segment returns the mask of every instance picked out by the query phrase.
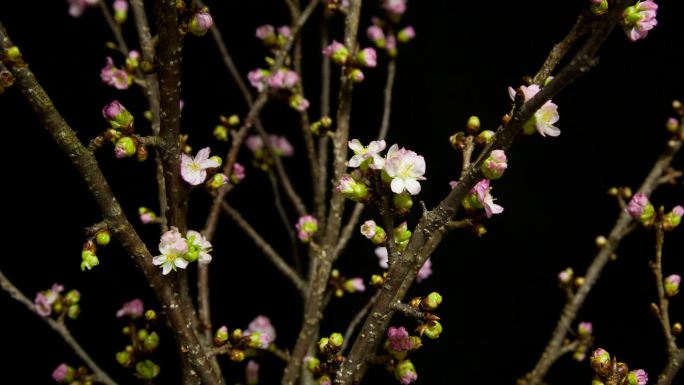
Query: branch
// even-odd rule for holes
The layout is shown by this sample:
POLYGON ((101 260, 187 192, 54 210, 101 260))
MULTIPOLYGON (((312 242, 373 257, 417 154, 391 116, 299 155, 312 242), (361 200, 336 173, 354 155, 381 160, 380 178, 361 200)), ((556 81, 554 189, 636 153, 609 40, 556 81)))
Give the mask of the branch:
POLYGON ((75 339, 65 325, 61 322, 59 322, 52 318, 40 316, 35 310, 35 306, 0 270, 0 287, 5 291, 13 298, 27 307, 32 312, 39 316, 45 322, 73 349, 76 354, 88 367, 92 372, 95 377, 95 381, 103 383, 107 385, 118 385, 105 371, 98 366, 83 348, 75 339))
POLYGON ((677 352, 676 356, 669 356, 668 364, 658 377, 657 385, 671 385, 675 376, 681 368, 684 363, 684 347, 677 352))
MULTIPOLYGON (((109 228, 142 271, 163 307, 174 330, 179 343, 186 348, 182 350, 185 359, 187 359, 206 385, 220 385, 224 382, 215 372, 207 360, 205 352, 192 329, 193 325, 188 323, 181 310, 171 281, 160 274, 158 267, 153 265, 151 254, 124 214, 122 208, 116 199, 95 158, 81 143, 70 126, 66 123, 46 93, 27 66, 12 66, 11 71, 17 79, 16 84, 40 121, 67 156, 80 174, 98 205, 109 228)), ((0 49, 4 50, 14 46, 0 22, 0 49)))
POLYGON ((381 127, 378 136, 378 140, 382 140, 386 139, 389 128, 391 109, 391 105, 393 93, 394 82, 396 74, 396 58, 391 58, 388 64, 387 70, 387 74, 386 83, 384 91, 384 104, 382 120, 381 127))
POLYGON ((420 267, 440 243, 446 229, 444 225, 454 217, 460 209, 460 203, 470 190, 481 178, 480 168, 493 149, 505 149, 509 148, 527 120, 547 101, 553 97, 582 74, 587 72, 596 62, 595 56, 598 50, 618 21, 626 0, 617 2, 609 13, 604 17, 572 60, 560 70, 556 77, 529 101, 513 110, 512 117, 507 125, 498 128, 494 141, 481 152, 477 160, 462 174, 458 184, 438 206, 424 215, 416 226, 408 246, 397 261, 390 268, 386 284, 381 289, 381 293, 345 361, 337 373, 335 380, 336 385, 347 385, 360 382, 368 367, 366 359, 376 350, 387 327, 394 311, 390 308, 391 304, 401 300, 409 289, 420 267))
POLYGON ((278 182, 276 177, 271 170, 268 174, 274 197, 274 203, 290 240, 291 248, 296 272, 301 275, 302 273, 301 263, 298 248, 297 236, 291 221, 289 219, 282 203, 281 195, 278 186, 278 182))
POLYGON ((345 351, 350 341, 352 336, 356 329, 366 316, 378 297, 379 291, 377 291, 358 312, 350 322, 346 330, 344 335, 343 344, 340 350, 341 352, 345 351))
POLYGON ((235 221, 238 226, 250 237, 259 248, 283 275, 291 281, 297 289, 303 293, 305 293, 307 289, 307 285, 299 276, 270 245, 267 241, 262 238, 258 233, 242 216, 239 212, 227 203, 223 202, 221 206, 224 212, 235 221))

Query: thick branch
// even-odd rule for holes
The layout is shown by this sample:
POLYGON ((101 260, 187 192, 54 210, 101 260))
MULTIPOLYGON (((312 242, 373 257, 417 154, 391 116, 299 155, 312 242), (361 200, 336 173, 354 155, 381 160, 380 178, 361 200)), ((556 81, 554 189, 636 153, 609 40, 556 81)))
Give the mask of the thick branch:
POLYGON ((5 291, 13 298, 24 305, 32 312, 39 316, 45 322, 73 349, 76 354, 86 365, 92 372, 95 377, 95 381, 103 383, 107 385, 119 385, 105 371, 98 366, 83 348, 75 339, 65 325, 61 322, 59 322, 52 318, 40 316, 35 310, 35 306, 0 270, 0 287, 5 291))
MULTIPOLYGON (((114 196, 94 156, 81 143, 70 126, 63 119, 46 93, 27 66, 13 66, 11 69, 17 80, 16 84, 40 121, 67 156, 80 174, 97 203, 109 228, 145 275, 167 315, 180 344, 184 347, 183 352, 187 359, 206 385, 218 385, 223 384, 207 360, 203 348, 195 336, 192 324, 188 324, 179 304, 178 295, 173 289, 172 283, 159 273, 159 268, 152 264, 152 256, 124 214, 122 208, 114 196)), ((0 49, 6 49, 13 46, 2 24, 0 24, 0 49)))

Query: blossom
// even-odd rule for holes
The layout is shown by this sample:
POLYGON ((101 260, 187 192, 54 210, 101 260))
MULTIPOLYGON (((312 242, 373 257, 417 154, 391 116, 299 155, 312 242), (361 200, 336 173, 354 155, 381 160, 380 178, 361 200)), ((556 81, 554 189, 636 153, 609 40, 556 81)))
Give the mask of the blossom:
POLYGON ((192 185, 198 185, 204 182, 207 176, 207 169, 219 167, 218 162, 209 158, 210 149, 207 147, 199 151, 195 157, 193 158, 185 154, 181 154, 181 177, 187 182, 192 185))
MULTIPOLYGON (((471 189, 470 194, 476 198, 478 204, 484 208, 487 217, 490 218, 494 214, 499 214, 503 212, 503 207, 494 203, 494 199, 490 192, 490 182, 488 179, 484 179, 479 182, 471 189)), ((456 184, 452 184, 452 188, 454 188, 456 184)))
POLYGON ((230 176, 230 179, 232 183, 236 184, 242 181, 246 176, 245 171, 245 167, 241 164, 237 162, 235 162, 232 168, 232 172, 230 176))
POLYGON ((375 254, 378 258, 378 262, 380 267, 384 269, 388 269, 388 252, 387 247, 377 247, 374 251, 375 254))
POLYGON ((248 73, 248 80, 253 87, 259 92, 263 92, 265 89, 265 80, 269 73, 268 71, 258 68, 253 70, 248 73))
POLYGON ((398 145, 394 144, 387 152, 384 168, 384 170, 392 179, 390 186, 392 191, 398 194, 406 190, 412 195, 416 195, 421 191, 421 187, 418 181, 427 179, 423 175, 425 172, 425 162, 423 157, 418 155, 414 152, 403 148, 399 149, 398 145))
MULTIPOLYGON (((294 149, 285 136, 270 134, 268 138, 271 145, 278 156, 290 157, 294 155, 294 149)), ((255 155, 260 156, 260 152, 263 151, 264 145, 263 139, 257 135, 252 135, 245 140, 245 144, 255 155)))
POLYGON ((634 218, 644 223, 647 223, 653 219, 655 214, 655 210, 653 206, 650 202, 646 194, 641 192, 634 195, 628 204, 627 208, 625 210, 634 218))
POLYGON ((35 309, 38 314, 44 317, 49 316, 52 312, 52 305, 56 302, 59 297, 59 294, 65 289, 62 285, 55 282, 50 289, 37 293, 37 294, 34 300, 35 309))
POLYGON ((68 12, 70 16, 75 17, 80 17, 83 13, 86 7, 93 6, 98 4, 99 0, 66 0, 69 6, 69 10, 68 12))
POLYGON ((389 327, 387 333, 387 337, 389 344, 390 349, 398 352, 407 351, 411 349, 413 345, 408 332, 405 327, 401 326, 399 328, 393 327, 389 327))
POLYGON ((250 333, 261 333, 268 336, 270 342, 275 341, 276 337, 276 332, 269 318, 263 315, 258 315, 254 320, 250 322, 246 331, 250 333))
POLYGON ((309 242, 312 238, 314 234, 318 231, 318 220, 311 215, 307 215, 300 218, 295 226, 298 232, 299 239, 303 242, 309 242))
POLYGON ((286 69, 281 69, 270 75, 267 79, 267 84, 273 89, 290 89, 294 87, 298 84, 300 79, 297 72, 286 69))
POLYGON ((166 275, 173 269, 180 268, 185 269, 189 262, 183 257, 188 251, 188 246, 187 242, 180 234, 176 227, 171 227, 171 229, 164 233, 161 237, 159 249, 162 254, 153 258, 153 264, 162 267, 162 274, 166 275))
POLYGON ((134 319, 139 317, 143 315, 144 310, 144 306, 143 301, 138 298, 136 298, 123 304, 122 308, 117 311, 116 315, 117 319, 125 316, 128 316, 134 319))
POLYGON ((432 273, 432 268, 431 270, 432 265, 431 260, 429 257, 418 272, 416 278, 416 282, 420 283, 422 281, 429 277, 432 273))
POLYGON ((375 221, 371 220, 367 220, 361 225, 360 230, 363 235, 377 245, 385 243, 387 240, 387 236, 385 231, 382 227, 378 226, 375 221))
POLYGON ((385 0, 382 6, 388 12, 394 15, 400 16, 405 12, 407 7, 406 0, 385 0))
POLYGON ((112 57, 107 57, 105 66, 101 71, 100 76, 102 81, 106 84, 114 87, 121 90, 127 89, 131 85, 132 81, 127 72, 114 66, 112 57))
POLYGON ((126 0, 115 0, 113 4, 114 15, 114 19, 120 24, 124 23, 127 18, 128 8, 129 10, 128 1, 126 0))
POLYGON ((136 154, 137 148, 135 139, 129 136, 124 136, 117 140, 114 150, 115 156, 118 159, 130 157, 136 154))
MULTIPOLYGON (((549 100, 535 112, 532 118, 531 118, 524 124, 523 129, 526 134, 530 134, 533 133, 535 129, 543 136, 550 136, 555 137, 560 135, 560 129, 552 125, 559 120, 559 115, 557 111, 558 106, 550 100, 549 100)), ((522 86, 519 88, 523 93, 525 103, 533 97, 540 91, 540 87, 535 84, 528 86, 522 86)), ((508 92, 511 99, 515 101, 516 90, 509 86, 508 92)))
POLYGON ((363 163, 370 160, 366 165, 373 169, 382 169, 386 160, 378 154, 385 149, 387 143, 383 140, 375 141, 371 141, 367 147, 362 145, 358 139, 353 139, 348 142, 348 147, 353 151, 355 155, 351 157, 347 164, 347 166, 354 168, 362 166, 363 163))
POLYGON ((626 8, 623 12, 621 22, 623 29, 629 40, 633 42, 646 37, 649 31, 657 25, 657 20, 656 20, 658 5, 654 2, 650 0, 639 1, 632 6, 626 8))
POLYGON ((348 174, 344 174, 339 180, 335 188, 339 192, 346 198, 356 201, 361 201, 365 200, 368 196, 368 189, 365 183, 352 175, 348 174))
POLYGON ((196 231, 191 230, 186 233, 188 251, 184 258, 190 262, 197 260, 203 264, 207 264, 212 261, 212 257, 209 253, 212 249, 212 245, 203 235, 196 231))

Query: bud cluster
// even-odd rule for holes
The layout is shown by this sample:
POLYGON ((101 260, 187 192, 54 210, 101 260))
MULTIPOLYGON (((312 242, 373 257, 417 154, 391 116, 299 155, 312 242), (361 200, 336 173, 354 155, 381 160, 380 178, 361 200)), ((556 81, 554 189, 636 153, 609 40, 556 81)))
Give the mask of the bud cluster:
POLYGON ((345 292, 350 294, 364 292, 366 288, 364 283, 363 278, 359 277, 348 278, 340 274, 339 270, 333 269, 331 272, 329 281, 330 285, 333 289, 336 297, 340 298, 343 297, 345 292))
POLYGON ((340 353, 344 343, 344 339, 342 334, 336 332, 327 337, 321 338, 317 344, 317 352, 316 356, 309 356, 304 359, 304 366, 315 376, 318 385, 332 385, 332 377, 343 362, 345 358, 340 353))
POLYGON ((600 348, 592 353, 590 360, 591 366, 594 371, 594 379, 592 382, 593 385, 618 384, 641 385, 646 385, 648 381, 647 373, 641 369, 630 371, 626 363, 619 362, 604 349, 600 348))
POLYGON ((157 320, 156 312, 152 310, 144 311, 144 305, 142 301, 136 298, 124 304, 120 310, 116 313, 117 318, 127 317, 129 321, 128 325, 122 328, 122 334, 129 339, 123 350, 116 353, 115 357, 117 362, 124 368, 132 368, 136 377, 146 380, 151 380, 158 376, 160 369, 159 365, 152 359, 153 354, 156 352, 160 342, 160 337, 154 329, 157 325, 157 320))
POLYGON ((37 293, 34 302, 34 309, 37 314, 43 317, 53 317, 62 320, 66 317, 70 319, 76 319, 80 313, 80 308, 79 304, 81 296, 80 291, 73 289, 64 294, 64 286, 55 282, 51 288, 37 293))
POLYGON ((246 330, 234 329, 231 333, 226 325, 222 326, 215 331, 213 342, 215 346, 223 349, 231 361, 240 362, 244 360, 246 356, 245 351, 251 349, 275 349, 274 342, 276 338, 276 332, 268 317, 261 315, 250 322, 246 330))

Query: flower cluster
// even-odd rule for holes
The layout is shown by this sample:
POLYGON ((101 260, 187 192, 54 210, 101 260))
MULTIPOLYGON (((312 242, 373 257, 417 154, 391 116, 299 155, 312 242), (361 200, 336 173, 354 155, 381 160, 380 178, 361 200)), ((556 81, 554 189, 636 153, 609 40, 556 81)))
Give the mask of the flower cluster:
POLYGON ((119 159, 136 156, 137 160, 142 161, 146 160, 148 155, 148 150, 139 140, 135 134, 134 117, 118 100, 115 100, 103 107, 102 114, 104 118, 110 126, 104 133, 104 138, 114 145, 114 156, 119 159))
POLYGON ((272 49, 277 49, 282 48, 291 37, 292 34, 289 26, 281 26, 276 29, 273 25, 267 24, 257 27, 255 35, 258 39, 262 41, 265 46, 272 49))
POLYGON ((352 54, 345 45, 335 40, 331 44, 322 51, 323 55, 331 59, 333 63, 345 67, 345 72, 350 79, 356 83, 360 83, 366 78, 360 67, 373 68, 377 66, 377 54, 374 48, 367 48, 361 49, 354 58, 352 54))
POLYGON ((123 304, 122 308, 116 313, 117 318, 130 317, 128 325, 122 328, 122 334, 127 337, 130 341, 123 349, 115 354, 116 361, 124 368, 134 368, 136 377, 143 379, 150 380, 157 377, 160 371, 160 367, 151 359, 151 355, 156 352, 160 342, 160 336, 156 331, 152 330, 157 316, 155 311, 151 310, 144 311, 144 318, 142 317, 144 309, 143 302, 139 299, 134 299, 123 304))
POLYGON ((626 363, 620 362, 615 363, 616 360, 611 358, 610 354, 602 348, 599 348, 592 353, 590 361, 595 374, 592 384, 601 385, 608 383, 614 383, 634 385, 646 385, 648 381, 648 374, 642 369, 630 371, 626 363))
MULTIPOLYGON (((538 132, 543 136, 550 136, 555 137, 560 135, 560 129, 552 125, 559 120, 558 106, 550 100, 537 110, 531 118, 524 124, 523 129, 526 135, 530 135, 536 131, 538 132)), ((524 97, 524 102, 526 102, 533 98, 541 89, 538 85, 534 84, 528 86, 521 86, 517 91, 511 87, 508 88, 508 92, 511 100, 515 101, 517 92, 521 92, 524 97)))
POLYGON ((180 234, 177 228, 171 226, 171 229, 164 233, 161 237, 159 247, 161 255, 154 257, 153 264, 161 267, 164 275, 168 274, 171 270, 175 270, 178 268, 185 269, 190 262, 198 261, 204 264, 210 263, 212 258, 210 253, 212 245, 199 233, 193 230, 188 231, 185 238, 180 234))
POLYGON ((230 350, 228 350, 228 355, 231 360, 235 362, 243 361, 245 357, 245 349, 268 349, 275 340, 276 336, 275 328, 272 325, 268 317, 260 315, 251 322, 246 330, 236 329, 230 332, 225 325, 218 328, 214 335, 214 345, 220 347, 230 343, 230 350))
POLYGON ((635 4, 626 8, 623 12, 621 22, 623 29, 629 40, 633 42, 646 37, 649 31, 657 25, 657 20, 656 20, 658 5, 653 1, 648 0, 644 1, 639 1, 635 4))
POLYGON ((304 360, 304 366, 316 377, 317 385, 332 385, 332 377, 345 358, 340 354, 341 349, 344 343, 344 337, 339 333, 333 333, 328 337, 321 337, 317 344, 318 350, 316 356, 307 356, 304 360))
POLYGON ((106 65, 102 69, 100 73, 100 77, 103 83, 120 90, 128 89, 132 83, 133 79, 133 72, 139 67, 140 52, 133 50, 129 52, 129 56, 125 59, 125 64, 123 68, 119 68, 115 66, 112 58, 108 56, 106 59, 106 65))
POLYGON ((679 226, 684 215, 684 206, 678 205, 673 208, 670 212, 664 214, 664 210, 662 207, 660 213, 657 213, 653 205, 646 194, 639 192, 632 197, 625 210, 630 216, 645 226, 648 227, 652 226, 657 220, 661 223, 663 230, 670 231, 679 226))
POLYGON ((391 57, 396 57, 398 50, 398 43, 407 43, 413 40, 416 36, 416 32, 413 26, 409 25, 404 27, 395 33, 392 33, 386 22, 379 18, 372 18, 373 24, 367 28, 366 33, 367 38, 374 44, 376 48, 384 51, 391 57))
POLYGON ((34 308, 37 314, 43 317, 54 315, 61 317, 65 315, 71 319, 76 319, 80 313, 80 308, 79 304, 81 295, 78 290, 73 289, 63 295, 64 289, 62 284, 54 283, 51 288, 37 293, 34 302, 34 308))

